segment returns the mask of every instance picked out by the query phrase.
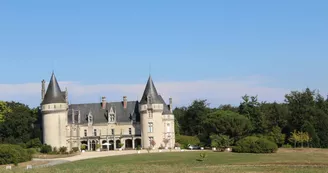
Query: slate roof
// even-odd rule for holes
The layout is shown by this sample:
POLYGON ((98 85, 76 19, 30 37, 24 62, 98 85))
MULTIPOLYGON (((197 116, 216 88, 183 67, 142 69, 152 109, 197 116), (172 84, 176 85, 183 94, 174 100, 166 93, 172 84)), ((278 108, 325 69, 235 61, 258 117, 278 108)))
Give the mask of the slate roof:
POLYGON ((65 97, 63 95, 60 88, 56 78, 53 72, 47 89, 47 90, 44 98, 42 102, 42 104, 59 103, 66 103, 65 97))
POLYGON ((151 101, 149 101, 153 104, 159 104, 163 103, 162 100, 158 94, 155 86, 151 77, 150 75, 149 77, 144 91, 141 101, 140 99, 140 104, 146 104, 148 103, 148 99, 149 97, 151 101))
POLYGON ((162 97, 162 96, 159 95, 159 97, 161 101, 163 104, 164 109, 163 110, 163 115, 170 114, 172 114, 170 110, 170 109, 169 105, 167 105, 162 97))
POLYGON ((72 110, 74 110, 74 119, 76 124, 78 121, 78 111, 80 111, 81 118, 80 123, 82 124, 86 124, 89 122, 88 121, 87 117, 89 113, 91 113, 93 117, 93 123, 96 124, 103 123, 107 123, 108 121, 108 113, 106 113, 110 111, 111 107, 115 113, 116 111, 116 122, 127 122, 125 123, 131 122, 134 117, 138 123, 140 121, 139 106, 138 101, 128 101, 127 103, 127 107, 125 110, 123 106, 123 102, 112 102, 106 103, 106 109, 102 109, 101 104, 101 103, 79 104, 75 104, 69 105, 68 122, 68 123, 72 124, 72 110))

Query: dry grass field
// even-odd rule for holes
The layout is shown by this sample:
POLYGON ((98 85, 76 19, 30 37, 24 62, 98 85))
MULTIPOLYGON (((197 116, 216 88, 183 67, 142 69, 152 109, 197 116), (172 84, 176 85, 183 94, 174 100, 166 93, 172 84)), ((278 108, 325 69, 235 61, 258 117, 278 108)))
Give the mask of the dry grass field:
MULTIPOLYGON (((140 154, 115 156, 91 159, 67 163, 51 167, 43 168, 36 168, 27 172, 40 172, 55 173, 60 172, 75 173, 90 172, 94 173, 99 172, 139 172, 137 173, 146 172, 154 173, 169 172, 186 172, 225 173, 241 173, 239 172, 256 173, 262 172, 269 173, 304 173, 311 172, 315 173, 328 172, 328 150, 322 149, 280 149, 276 154, 247 154, 219 152, 206 151, 207 155, 206 159, 204 161, 200 161, 200 152, 174 152, 160 153, 140 154)), ((23 168, 16 168, 10 171, 1 170, 5 172, 23 172, 23 168)))

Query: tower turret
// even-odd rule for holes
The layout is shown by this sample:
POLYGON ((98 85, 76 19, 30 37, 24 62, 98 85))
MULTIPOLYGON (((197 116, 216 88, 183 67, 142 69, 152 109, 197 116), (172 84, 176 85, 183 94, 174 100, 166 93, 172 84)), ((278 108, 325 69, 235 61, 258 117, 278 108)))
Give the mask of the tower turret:
POLYGON ((58 148, 62 146, 67 146, 66 139, 66 133, 67 117, 68 105, 65 99, 65 92, 62 92, 60 88, 54 73, 53 72, 46 92, 41 105, 42 107, 41 112, 42 110, 43 132, 43 143, 50 145, 58 148))
POLYGON ((143 148, 154 147, 158 147, 162 143, 164 130, 163 128, 162 115, 164 107, 164 105, 160 95, 158 95, 156 88, 150 75, 149 77, 142 98, 140 101, 140 116, 141 128, 142 144, 143 148), (151 142, 154 141, 156 142, 151 142))

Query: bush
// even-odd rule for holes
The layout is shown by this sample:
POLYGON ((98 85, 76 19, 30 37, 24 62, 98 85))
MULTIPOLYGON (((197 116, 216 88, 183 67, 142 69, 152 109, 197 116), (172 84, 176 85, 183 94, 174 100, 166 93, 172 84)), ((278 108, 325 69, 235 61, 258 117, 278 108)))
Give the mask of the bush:
POLYGON ((74 152, 78 152, 79 150, 79 148, 77 147, 73 147, 72 150, 74 152))
POLYGON ((292 148, 292 145, 288 144, 284 144, 286 145, 282 145, 282 148, 292 148))
POLYGON ((38 153, 38 150, 35 148, 29 148, 28 147, 27 152, 32 155, 38 153))
POLYGON ((200 143, 200 139, 199 141, 198 137, 194 136, 187 136, 181 135, 177 135, 176 138, 176 142, 181 144, 182 149, 183 148, 187 148, 188 146, 188 144, 195 145, 199 145, 200 143))
POLYGON ((27 148, 39 148, 43 145, 42 144, 39 138, 34 138, 36 139, 32 139, 27 142, 26 145, 27 148))
POLYGON ((46 154, 50 153, 51 151, 52 153, 52 147, 49 145, 45 145, 47 144, 43 145, 42 144, 40 152, 46 154))
POLYGON ((181 144, 179 143, 175 143, 175 147, 181 147, 181 144))
POLYGON ((234 146, 233 148, 233 152, 246 153, 274 153, 278 150, 278 146, 275 143, 264 138, 259 138, 254 136, 250 136, 237 141, 235 148, 234 146))
POLYGON ((136 149, 137 150, 141 150, 141 148, 139 144, 136 149))
POLYGON ((30 161, 32 158, 32 154, 25 149, 18 145, 5 144, 1 144, 0 147, 0 165, 6 164, 10 164, 12 163, 16 165, 21 162, 30 161))
POLYGON ((65 154, 67 151, 67 147, 63 146, 59 148, 60 155, 61 154, 65 154))

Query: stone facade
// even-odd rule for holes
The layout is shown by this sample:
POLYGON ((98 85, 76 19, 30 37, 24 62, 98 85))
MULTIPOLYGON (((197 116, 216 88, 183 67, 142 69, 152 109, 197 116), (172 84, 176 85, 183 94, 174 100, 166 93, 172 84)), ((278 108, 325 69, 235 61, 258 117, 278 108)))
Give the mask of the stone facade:
POLYGON ((173 148, 175 143, 174 122, 174 116, 172 110, 172 100, 170 97, 170 105, 166 104, 162 97, 158 94, 151 77, 149 77, 142 99, 139 101, 129 101, 125 95, 121 102, 107 102, 104 96, 100 103, 77 104, 68 104, 68 91, 62 92, 53 73, 46 91, 45 88, 45 80, 42 81, 41 97, 42 97, 41 107, 42 117, 43 142, 57 148, 64 146, 70 150, 74 147, 80 148, 83 144, 87 150, 96 150, 97 146, 104 150, 129 149, 133 149, 137 147, 146 148, 150 147, 155 148, 163 147, 164 148, 173 148))

